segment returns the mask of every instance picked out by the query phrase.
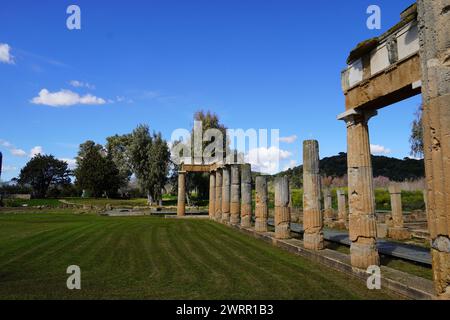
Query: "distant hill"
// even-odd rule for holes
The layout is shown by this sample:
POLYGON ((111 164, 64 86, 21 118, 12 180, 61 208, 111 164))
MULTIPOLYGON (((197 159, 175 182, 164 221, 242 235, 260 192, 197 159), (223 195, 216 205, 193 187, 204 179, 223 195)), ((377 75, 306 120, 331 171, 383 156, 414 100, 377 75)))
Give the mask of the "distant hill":
MULTIPOLYGON (((404 160, 382 156, 372 156, 373 174, 374 177, 383 176, 388 178, 392 181, 396 181, 413 180, 423 178, 425 174, 424 165, 424 161, 407 158, 403 159, 404 160)), ((320 160, 320 169, 321 175, 336 177, 341 177, 347 174, 347 153, 339 153, 338 155, 324 158, 320 160)), ((303 166, 301 165, 291 169, 279 173, 275 176, 284 175, 291 177, 292 181, 301 179, 303 172, 303 166)))

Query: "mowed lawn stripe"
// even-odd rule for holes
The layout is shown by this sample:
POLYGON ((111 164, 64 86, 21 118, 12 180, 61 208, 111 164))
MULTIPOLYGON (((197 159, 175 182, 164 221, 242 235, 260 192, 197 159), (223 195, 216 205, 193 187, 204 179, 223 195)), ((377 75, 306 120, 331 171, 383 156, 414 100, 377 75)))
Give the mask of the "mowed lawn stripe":
POLYGON ((363 283, 333 270, 291 254, 225 226, 210 221, 198 220, 177 220, 154 217, 103 217, 92 215, 61 214, 21 215, 0 215, 0 222, 6 221, 7 227, 0 225, 0 231, 19 234, 14 237, 8 236, 0 237, 0 298, 7 299, 21 298, 26 299, 255 299, 382 299, 393 297, 384 291, 372 291, 367 289, 363 283), (78 264, 82 271, 82 289, 70 291, 66 287, 66 269, 69 264, 78 264))

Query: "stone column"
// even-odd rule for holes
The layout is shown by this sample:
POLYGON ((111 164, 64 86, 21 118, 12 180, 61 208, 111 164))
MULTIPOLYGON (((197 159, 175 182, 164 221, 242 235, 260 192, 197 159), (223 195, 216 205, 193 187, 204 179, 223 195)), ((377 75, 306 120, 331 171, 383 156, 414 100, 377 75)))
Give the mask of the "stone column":
POLYGON ((215 215, 215 191, 216 187, 215 176, 215 172, 210 172, 209 181, 210 179, 209 194, 209 215, 210 219, 214 219, 215 215))
POLYGON ((391 212, 393 220, 393 227, 388 229, 388 236, 396 240, 401 240, 410 239, 411 236, 407 228, 404 228, 403 214, 401 196, 401 188, 397 185, 394 184, 389 186, 389 190, 391 202, 391 212))
POLYGON ((223 182, 222 185, 222 217, 221 221, 226 224, 230 222, 230 168, 227 166, 225 166, 222 171, 223 182))
POLYGON ((221 221, 222 215, 222 181, 223 183, 222 176, 222 169, 217 169, 216 174, 215 183, 216 181, 215 202, 215 220, 219 222, 221 221))
POLYGON ((375 205, 372 168, 369 137, 368 120, 377 113, 360 113, 356 112, 346 117, 347 128, 348 160, 348 183, 349 205, 349 236, 351 243, 351 265, 357 268, 366 269, 372 265, 379 265, 379 256, 376 244, 377 230, 375 212, 375 205))
POLYGON ((178 196, 177 211, 177 215, 180 216, 185 216, 185 202, 186 198, 185 183, 185 178, 186 172, 184 171, 179 171, 178 174, 178 196))
POLYGON ((276 177, 275 180, 275 237, 278 239, 287 239, 291 238, 290 233, 290 214, 288 205, 289 203, 289 182, 288 177, 276 177))
POLYGON ((242 164, 241 167, 241 226, 245 228, 251 227, 252 205, 252 200, 251 177, 251 164, 242 164))
POLYGON ((234 225, 235 225, 239 224, 240 218, 240 176, 239 165, 235 164, 231 165, 231 192, 230 215, 231 213, 230 219, 230 223, 234 225))
POLYGON ((347 226, 348 215, 347 211, 346 198, 345 191, 340 189, 339 189, 335 192, 337 193, 338 213, 338 220, 336 226, 340 228, 345 229, 347 226))
POLYGON ((320 197, 321 184, 319 172, 319 146, 317 140, 307 140, 303 142, 303 217, 304 235, 303 240, 305 249, 320 250, 324 248, 323 235, 323 219, 321 210, 320 197))
POLYGON ((420 51, 422 75, 423 120, 425 167, 427 184, 428 220, 432 250, 433 277, 438 297, 450 299, 450 34, 449 30, 450 22, 450 13, 449 8, 450 4, 448 0, 418 0, 418 12, 420 51))
POLYGON ((268 216, 268 197, 267 176, 257 176, 256 179, 256 185, 255 187, 256 191, 255 196, 256 200, 255 217, 255 231, 260 232, 267 232, 268 230, 267 224, 268 216))
POLYGON ((331 225, 334 219, 334 211, 332 207, 332 196, 331 192, 329 188, 325 188, 323 191, 324 211, 324 221, 326 225, 331 225))

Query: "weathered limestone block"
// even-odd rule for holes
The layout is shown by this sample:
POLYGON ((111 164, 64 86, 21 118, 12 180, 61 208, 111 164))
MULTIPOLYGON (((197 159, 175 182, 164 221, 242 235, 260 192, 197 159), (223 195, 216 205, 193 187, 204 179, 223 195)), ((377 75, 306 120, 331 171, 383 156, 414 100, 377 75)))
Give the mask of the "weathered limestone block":
POLYGON ((319 148, 317 140, 308 140, 303 142, 303 187, 304 191, 303 196, 303 214, 304 236, 303 240, 305 248, 313 250, 320 250, 324 248, 323 235, 323 220, 320 201, 321 180, 319 173, 319 148))
POLYGON ((234 225, 235 225, 239 224, 240 218, 240 176, 239 165, 235 164, 231 166, 231 192, 230 215, 230 223, 234 225))
POLYGON ((180 216, 184 216, 185 214, 185 201, 186 197, 185 186, 185 178, 186 172, 184 171, 179 171, 178 176, 178 192, 177 211, 177 215, 180 216))
POLYGON ((216 174, 216 180, 215 178, 216 184, 216 188, 215 197, 216 195, 215 204, 215 220, 219 222, 221 221, 222 213, 222 185, 223 181, 222 176, 222 171, 221 169, 217 169, 216 174))
POLYGON ((231 183, 230 174, 230 168, 227 166, 225 166, 222 171, 222 176, 223 180, 222 185, 222 217, 221 219, 222 223, 228 224, 230 221, 230 187, 231 183))
POLYGON ((255 231, 260 232, 267 232, 268 230, 267 222, 268 218, 268 197, 267 176, 257 176, 256 179, 256 191, 255 195, 256 197, 255 220, 255 231))
POLYGON ((209 196, 209 215, 210 219, 214 219, 215 215, 215 193, 216 185, 215 178, 215 174, 213 171, 211 174, 210 172, 210 177, 209 196))
POLYGON ((349 219, 349 234, 351 242, 351 263, 353 267, 365 269, 373 265, 379 265, 379 257, 376 245, 377 228, 376 226, 375 207, 373 183, 372 169, 368 125, 368 119, 375 113, 358 113, 349 115, 345 120, 347 124, 347 133, 348 153, 347 157, 348 167, 348 183, 349 205, 350 212, 349 219))
POLYGON ((444 299, 450 299, 450 245, 441 245, 450 243, 450 34, 449 30, 450 22, 450 4, 448 0, 417 0, 418 12, 420 55, 422 70, 423 126, 425 166, 427 185, 427 203, 428 223, 432 245, 433 277, 437 294, 444 299))
POLYGON ((251 164, 242 164, 241 167, 241 226, 245 228, 251 227, 252 207, 252 201, 251 178, 251 164))
POLYGON ((275 180, 275 237, 278 239, 287 239, 291 238, 290 231, 290 214, 288 205, 289 203, 289 181, 287 177, 277 177, 275 180))
POLYGON ((324 211, 324 223, 327 225, 331 226, 333 222, 334 218, 334 211, 332 207, 332 196, 331 192, 329 188, 325 188, 323 191, 324 211))

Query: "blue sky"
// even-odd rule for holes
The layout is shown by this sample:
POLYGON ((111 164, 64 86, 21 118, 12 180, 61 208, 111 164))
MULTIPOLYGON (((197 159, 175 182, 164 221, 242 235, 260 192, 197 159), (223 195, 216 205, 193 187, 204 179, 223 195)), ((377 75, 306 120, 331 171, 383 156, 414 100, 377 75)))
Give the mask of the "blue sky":
MULTIPOLYGON (((2 181, 15 177, 34 151, 53 154, 60 159, 72 159, 76 156, 78 145, 89 138, 103 144, 106 136, 130 132, 140 123, 148 123, 153 130, 161 131, 167 140, 175 128, 191 128, 193 112, 200 109, 215 111, 229 128, 278 128, 282 137, 297 136, 297 141, 281 142, 280 148, 290 154, 283 159, 282 167, 301 163, 301 140, 313 138, 320 140, 321 158, 346 150, 346 132, 344 123, 336 120, 336 115, 344 111, 344 99, 340 86, 340 75, 349 52, 359 41, 378 35, 399 21, 400 12, 414 1, 410 0, 284 1, 246 1, 242 0, 176 1, 86 1, 82 0, 62 1, 29 1, 16 0, 3 2, 0 14, 0 44, 8 46, 9 61, 0 58, 0 149, 4 156, 2 181), (380 5, 382 12, 382 30, 369 30, 366 26, 366 8, 372 4, 380 5), (81 7, 81 30, 68 30, 66 26, 66 9, 71 3, 81 7), (72 106, 54 106, 41 104, 60 97, 72 106), (62 96, 50 96, 62 90, 62 96)), ((380 111, 379 116, 371 120, 371 143, 390 156, 401 158, 409 155, 408 139, 414 112, 420 103, 420 97, 415 97, 380 111)))

